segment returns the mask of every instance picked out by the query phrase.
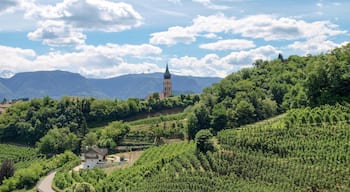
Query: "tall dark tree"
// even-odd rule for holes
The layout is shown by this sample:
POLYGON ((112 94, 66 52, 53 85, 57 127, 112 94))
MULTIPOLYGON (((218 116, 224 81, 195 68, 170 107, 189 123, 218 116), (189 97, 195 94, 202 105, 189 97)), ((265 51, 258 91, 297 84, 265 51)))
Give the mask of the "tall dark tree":
POLYGON ((10 160, 4 160, 2 164, 1 163, 0 172, 0 184, 2 184, 2 181, 7 178, 12 177, 14 175, 15 169, 14 163, 10 160))
POLYGON ((196 148, 198 152, 202 152, 204 153, 208 151, 213 151, 214 149, 213 140, 212 142, 213 134, 209 131, 211 130, 205 129, 207 130, 201 130, 197 133, 195 137, 196 143, 196 148))

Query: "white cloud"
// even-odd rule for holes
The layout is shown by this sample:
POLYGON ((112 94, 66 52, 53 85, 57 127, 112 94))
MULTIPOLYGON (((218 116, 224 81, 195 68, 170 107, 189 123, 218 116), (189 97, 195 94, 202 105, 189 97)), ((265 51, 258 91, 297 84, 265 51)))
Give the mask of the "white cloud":
POLYGON ((269 45, 246 51, 233 52, 226 56, 221 58, 215 54, 208 54, 201 58, 192 57, 186 56, 178 58, 174 58, 170 59, 169 64, 171 65, 172 71, 185 75, 200 76, 215 76, 224 77, 233 72, 246 67, 251 67, 253 62, 258 59, 269 60, 267 59, 276 58, 279 52, 276 48, 269 45))
POLYGON ((230 18, 226 18, 223 14, 217 14, 219 15, 214 15, 206 17, 204 16, 199 16, 193 20, 193 26, 183 27, 177 26, 168 28, 168 30, 162 32, 152 33, 151 36, 150 43, 153 44, 167 45, 170 46, 180 43, 189 44, 195 42, 198 36, 206 37, 207 34, 211 34, 208 38, 212 38, 215 33, 228 32, 228 30, 232 24, 230 18))
POLYGON ((67 25, 62 21, 46 20, 47 21, 39 22, 39 28, 33 32, 28 33, 27 37, 31 40, 41 41, 45 44, 53 46, 58 45, 75 45, 84 44, 86 39, 86 36, 79 30, 67 25))
MULTIPOLYGON (((19 72, 45 70, 62 70, 79 73, 85 76, 99 78, 105 78, 117 76, 125 74, 136 73, 159 72, 164 71, 163 66, 159 67, 155 62, 159 60, 150 60, 146 61, 144 58, 151 55, 159 56, 161 53, 161 49, 154 46, 145 44, 141 45, 127 45, 105 44, 107 45, 93 46, 82 45, 78 47, 76 51, 67 53, 63 52, 55 51, 42 55, 37 55, 34 50, 0 46, 0 50, 3 56, 0 59, 1 69, 11 71, 16 73, 19 72)), ((224 77, 230 73, 245 67, 250 67, 253 62, 257 59, 268 59, 277 57, 278 50, 271 46, 265 46, 245 51, 241 51, 233 52, 223 58, 215 54, 209 54, 199 58, 186 56, 178 58, 170 58, 169 63, 173 72, 181 75, 204 76, 217 76, 224 77)))
POLYGON ((157 65, 151 62, 145 62, 142 57, 146 57, 150 55, 158 55, 162 52, 160 48, 150 45, 145 44, 141 45, 125 45, 107 44, 94 47, 95 46, 80 45, 76 52, 65 53, 57 51, 42 55, 37 55, 34 50, 0 46, 0 51, 3 55, 0 59, 1 69, 15 72, 15 73, 19 72, 45 70, 62 70, 80 73, 85 76, 103 78, 111 77, 131 73, 157 72, 164 71, 157 65))
POLYGON ((180 27, 176 26, 177 27, 172 27, 167 30, 169 31, 163 32, 153 33, 151 34, 152 38, 150 39, 150 43, 153 44, 161 44, 170 46, 178 43, 182 43, 189 44, 195 41, 196 39, 196 34, 191 31, 187 28, 180 27))
POLYGON ((306 41, 300 42, 302 41, 297 41, 287 46, 290 48, 296 50, 301 51, 306 54, 316 54, 325 53, 336 47, 340 46, 340 44, 335 43, 332 41, 328 40, 326 36, 316 36, 316 37, 309 39, 306 41))
POLYGON ((193 24, 186 27, 171 27, 166 31, 151 34, 150 43, 157 44, 174 45, 178 43, 191 43, 195 41, 197 37, 204 33, 228 33, 240 35, 244 37, 255 38, 260 38, 266 41, 283 40, 292 40, 312 38, 316 36, 334 36, 346 33, 348 31, 340 30, 338 29, 338 25, 334 24, 329 21, 323 21, 307 22, 303 20, 296 20, 298 19, 284 17, 278 18, 272 15, 255 15, 237 19, 233 17, 227 17, 222 14, 216 14, 218 15, 204 16, 199 16, 193 20, 193 24))
POLYGON ((233 65, 248 65, 259 59, 266 60, 268 60, 276 58, 277 56, 281 51, 277 50, 275 47, 268 45, 267 46, 257 47, 259 48, 249 50, 247 51, 233 52, 228 55, 222 59, 224 62, 233 65))
POLYGON ((38 20, 38 29, 33 32, 28 34, 29 37, 34 40, 41 40, 46 44, 52 45, 55 44, 59 45, 72 44, 76 43, 80 44, 85 41, 85 35, 83 35, 83 31, 93 31, 116 32, 127 30, 141 25, 143 19, 141 15, 133 9, 132 5, 121 2, 118 3, 107 0, 64 0, 64 1, 53 6, 49 5, 45 6, 31 3, 24 4, 23 7, 27 10, 26 17, 29 18, 34 18, 38 20))
POLYGON ((255 43, 252 41, 241 39, 229 39, 225 40, 220 40, 216 42, 212 43, 205 44, 201 44, 199 47, 203 49, 216 50, 220 51, 225 50, 242 50, 255 47, 255 43))
POLYGON ((128 45, 130 44, 125 45, 121 45, 108 43, 109 44, 96 46, 87 45, 79 46, 77 49, 82 50, 86 53, 90 54, 105 55, 105 56, 110 58, 117 57, 134 56, 139 57, 150 55, 158 55, 162 53, 162 50, 158 47, 147 44, 137 45, 128 45))
POLYGON ((337 25, 333 24, 329 21, 325 21, 307 22, 303 20, 298 20, 291 18, 287 18, 283 17, 279 18, 269 15, 254 15, 236 21, 233 29, 232 29, 234 33, 240 34, 245 37, 257 38, 261 38, 267 41, 278 40, 291 40, 307 38, 311 38, 316 36, 320 36, 324 35, 329 36, 333 36, 346 33, 346 31, 339 30, 337 25))

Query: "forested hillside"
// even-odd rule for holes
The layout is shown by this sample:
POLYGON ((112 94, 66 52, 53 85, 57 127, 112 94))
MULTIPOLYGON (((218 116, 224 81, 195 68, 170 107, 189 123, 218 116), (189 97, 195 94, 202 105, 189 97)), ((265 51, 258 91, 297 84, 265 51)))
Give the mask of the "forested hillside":
MULTIPOLYGON (((79 150, 79 143, 88 132, 88 124, 98 124, 107 125, 110 121, 122 120, 139 115, 147 117, 153 113, 169 109, 174 109, 178 108, 183 110, 187 106, 192 105, 200 100, 198 95, 183 95, 176 97, 170 97, 165 99, 151 98, 148 100, 130 99, 126 100, 117 100, 86 98, 76 98, 66 97, 59 100, 55 100, 48 97, 41 99, 33 99, 29 101, 16 103, 9 108, 5 113, 0 116, 0 141, 5 141, 18 142, 26 144, 33 145, 50 131, 56 129, 57 134, 52 131, 51 135, 69 135, 66 142, 71 144, 66 146, 62 146, 59 150, 51 148, 47 150, 55 153, 62 152, 66 149, 74 150, 79 150)), ((105 139, 110 143, 111 141, 116 142, 120 139, 117 135, 125 132, 119 132, 114 135, 110 135, 105 139)), ((124 127, 116 122, 109 127, 111 129, 124 127)), ((59 143, 63 144, 63 142, 59 142, 54 139, 49 139, 52 145, 55 143, 59 143)), ((48 143, 42 146, 48 146, 48 143)))
POLYGON ((189 116, 189 137, 193 138, 195 134, 198 130, 212 128, 215 133, 223 129, 238 127, 242 125, 259 121, 276 115, 284 112, 289 109, 306 107, 308 106, 312 107, 327 104, 334 104, 338 102, 350 102, 350 43, 348 45, 335 49, 329 53, 315 56, 310 55, 302 57, 298 56, 291 56, 287 59, 283 59, 281 54, 278 59, 270 61, 263 61, 259 60, 254 63, 254 67, 249 69, 243 69, 236 73, 231 74, 220 82, 211 87, 207 88, 202 95, 201 102, 191 109, 195 112, 189 116))

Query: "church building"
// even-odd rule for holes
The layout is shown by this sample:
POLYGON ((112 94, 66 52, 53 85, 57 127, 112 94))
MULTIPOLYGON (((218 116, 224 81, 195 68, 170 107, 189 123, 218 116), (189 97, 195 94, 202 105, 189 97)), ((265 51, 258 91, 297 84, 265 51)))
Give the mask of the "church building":
POLYGON ((163 87, 163 92, 159 93, 152 93, 147 96, 147 100, 148 99, 152 97, 156 97, 154 96, 157 95, 159 96, 159 99, 161 99, 172 96, 172 86, 171 75, 169 71, 168 64, 166 66, 165 74, 164 72, 163 87))
POLYGON ((163 87, 163 93, 164 97, 168 97, 172 95, 172 88, 171 75, 168 68, 168 63, 166 66, 166 70, 164 74, 163 87))

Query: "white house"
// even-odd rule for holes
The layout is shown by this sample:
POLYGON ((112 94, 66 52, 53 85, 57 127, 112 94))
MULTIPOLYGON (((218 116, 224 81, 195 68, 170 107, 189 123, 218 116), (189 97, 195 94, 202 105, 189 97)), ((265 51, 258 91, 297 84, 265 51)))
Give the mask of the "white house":
POLYGON ((104 164, 106 161, 106 156, 108 152, 108 150, 104 148, 100 148, 96 146, 91 146, 93 147, 86 147, 83 151, 82 149, 81 160, 81 168, 84 169, 91 169, 95 167, 96 166, 104 164))

